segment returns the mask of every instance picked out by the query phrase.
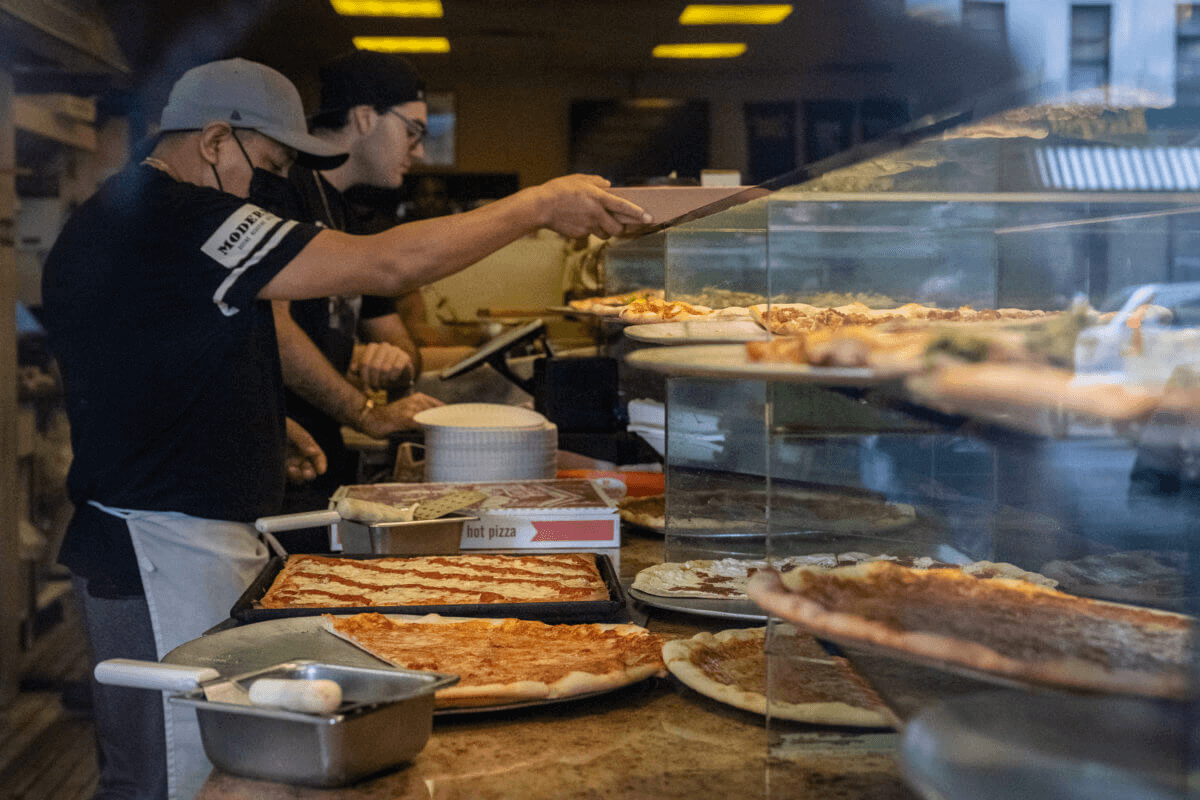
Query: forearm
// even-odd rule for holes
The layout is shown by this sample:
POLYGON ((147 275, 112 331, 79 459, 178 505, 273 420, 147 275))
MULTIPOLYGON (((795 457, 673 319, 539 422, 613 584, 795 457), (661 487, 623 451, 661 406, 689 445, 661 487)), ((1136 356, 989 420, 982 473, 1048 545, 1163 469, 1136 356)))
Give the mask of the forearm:
POLYGON ((619 233, 626 224, 651 222, 650 217, 637 206, 604 190, 608 182, 594 176, 568 176, 522 191, 469 212, 400 225, 370 236, 355 236, 331 230, 320 231, 258 294, 263 299, 298 299, 351 293, 396 296, 461 270, 519 238, 544 227, 572 238, 593 233, 606 237, 619 233))
POLYGON ((413 372, 411 377, 414 382, 421 373, 422 365, 420 349, 398 314, 391 314, 386 316, 367 318, 360 320, 360 329, 363 334, 363 338, 369 341, 391 344, 403 350, 411 358, 413 372))
POLYGON ((337 370, 291 317, 287 302, 276 301, 273 305, 282 368, 285 385, 303 399, 320 409, 341 424, 358 428, 366 397, 342 375, 337 370))

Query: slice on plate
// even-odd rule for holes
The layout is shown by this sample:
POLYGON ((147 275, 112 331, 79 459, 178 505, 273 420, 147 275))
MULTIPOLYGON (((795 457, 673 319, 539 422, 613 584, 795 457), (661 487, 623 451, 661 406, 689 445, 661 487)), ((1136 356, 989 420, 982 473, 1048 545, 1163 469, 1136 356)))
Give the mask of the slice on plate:
POLYGON ((402 668, 434 671, 461 676, 458 684, 436 692, 437 707, 502 705, 529 701, 550 700, 616 689, 666 672, 661 655, 662 639, 633 624, 552 625, 515 619, 462 619, 437 616, 405 617, 366 613, 346 616, 323 615, 324 628, 382 660, 402 668))
POLYGON ((750 580, 749 596, 767 612, 797 624, 821 637, 850 646, 861 645, 899 658, 1013 682, 1093 691, 1180 698, 1188 689, 1190 674, 1190 639, 1193 620, 1183 615, 1082 598, 1023 581, 999 578, 983 580, 954 569, 917 570, 879 561, 826 571, 799 569, 782 575, 760 572, 750 580))
POLYGON ((688 639, 670 640, 663 647, 663 657, 669 671, 687 686, 708 697, 748 711, 781 719, 818 724, 869 727, 889 727, 891 723, 882 701, 863 681, 844 658, 829 655, 811 636, 781 625, 774 631, 772 641, 771 696, 769 700, 765 627, 726 630, 715 634, 703 632, 688 639))

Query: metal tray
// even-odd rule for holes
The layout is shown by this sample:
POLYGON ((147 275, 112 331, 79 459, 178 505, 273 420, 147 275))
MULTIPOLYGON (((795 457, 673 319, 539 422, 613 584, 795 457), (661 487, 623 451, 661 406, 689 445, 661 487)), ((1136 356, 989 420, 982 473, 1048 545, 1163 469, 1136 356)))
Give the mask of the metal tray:
POLYGON ((765 621, 769 615, 748 598, 733 599, 669 597, 654 595, 631 588, 628 593, 637 603, 661 610, 707 617, 759 622, 765 621))
POLYGON ((435 691, 458 681, 455 676, 392 668, 355 667, 301 660, 237 676, 245 684, 262 677, 335 680, 343 690, 344 704, 331 714, 310 714, 246 705, 233 705, 205 700, 203 687, 170 698, 170 702, 193 707, 197 714, 203 746, 210 760, 224 771, 251 778, 320 787, 338 787, 412 760, 424 747, 431 732, 435 691))
MULTIPOLYGON (((351 614, 373 612, 385 614, 421 615, 433 613, 445 616, 474 617, 509 617, 553 623, 571 623, 623 621, 626 614, 626 598, 609 555, 593 554, 597 568, 609 592, 609 599, 594 601, 510 603, 409 606, 320 607, 285 609, 266 609, 256 607, 256 603, 268 590, 285 563, 283 558, 273 558, 230 610, 231 618, 243 623, 261 622, 265 620, 314 616, 324 614, 351 614)), ((397 557, 377 554, 354 554, 337 557, 349 559, 376 559, 397 557)), ((522 551, 522 555, 536 555, 536 552, 522 551)))

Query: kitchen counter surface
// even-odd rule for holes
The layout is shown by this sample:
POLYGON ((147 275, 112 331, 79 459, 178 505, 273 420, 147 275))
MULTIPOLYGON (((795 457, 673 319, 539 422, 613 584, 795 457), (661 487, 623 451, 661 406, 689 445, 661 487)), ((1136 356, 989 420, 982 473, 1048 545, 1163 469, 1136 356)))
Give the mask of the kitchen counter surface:
MULTIPOLYGON (((448 715, 435 718, 432 737, 411 764, 345 788, 326 790, 244 779, 214 769, 197 800, 299 800, 323 798, 330 800, 485 800, 489 798, 655 800, 714 798, 793 798, 911 800, 916 797, 900 779, 894 758, 896 735, 885 731, 843 731, 815 726, 767 727, 763 718, 705 698, 669 676, 590 698, 507 712, 448 715)), ((689 636, 698 631, 734 627, 726 620, 657 612, 644 622, 652 631, 667 636, 689 636)), ((626 534, 621 553, 621 573, 627 579, 661 558, 661 538, 626 534)))

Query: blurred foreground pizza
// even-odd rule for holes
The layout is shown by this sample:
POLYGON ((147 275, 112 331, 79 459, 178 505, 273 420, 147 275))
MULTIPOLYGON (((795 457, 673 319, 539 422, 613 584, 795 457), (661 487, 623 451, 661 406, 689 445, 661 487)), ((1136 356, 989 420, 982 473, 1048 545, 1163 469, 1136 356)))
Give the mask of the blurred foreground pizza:
POLYGON ((762 571, 751 578, 748 593, 767 612, 801 626, 816 635, 848 646, 861 645, 903 659, 1024 683, 1073 689, 1162 697, 1182 697, 1189 686, 1192 619, 1183 615, 1083 598, 1023 581, 1003 579, 980 580, 955 569, 918 570, 880 561, 829 570, 799 569, 783 574, 762 571))

